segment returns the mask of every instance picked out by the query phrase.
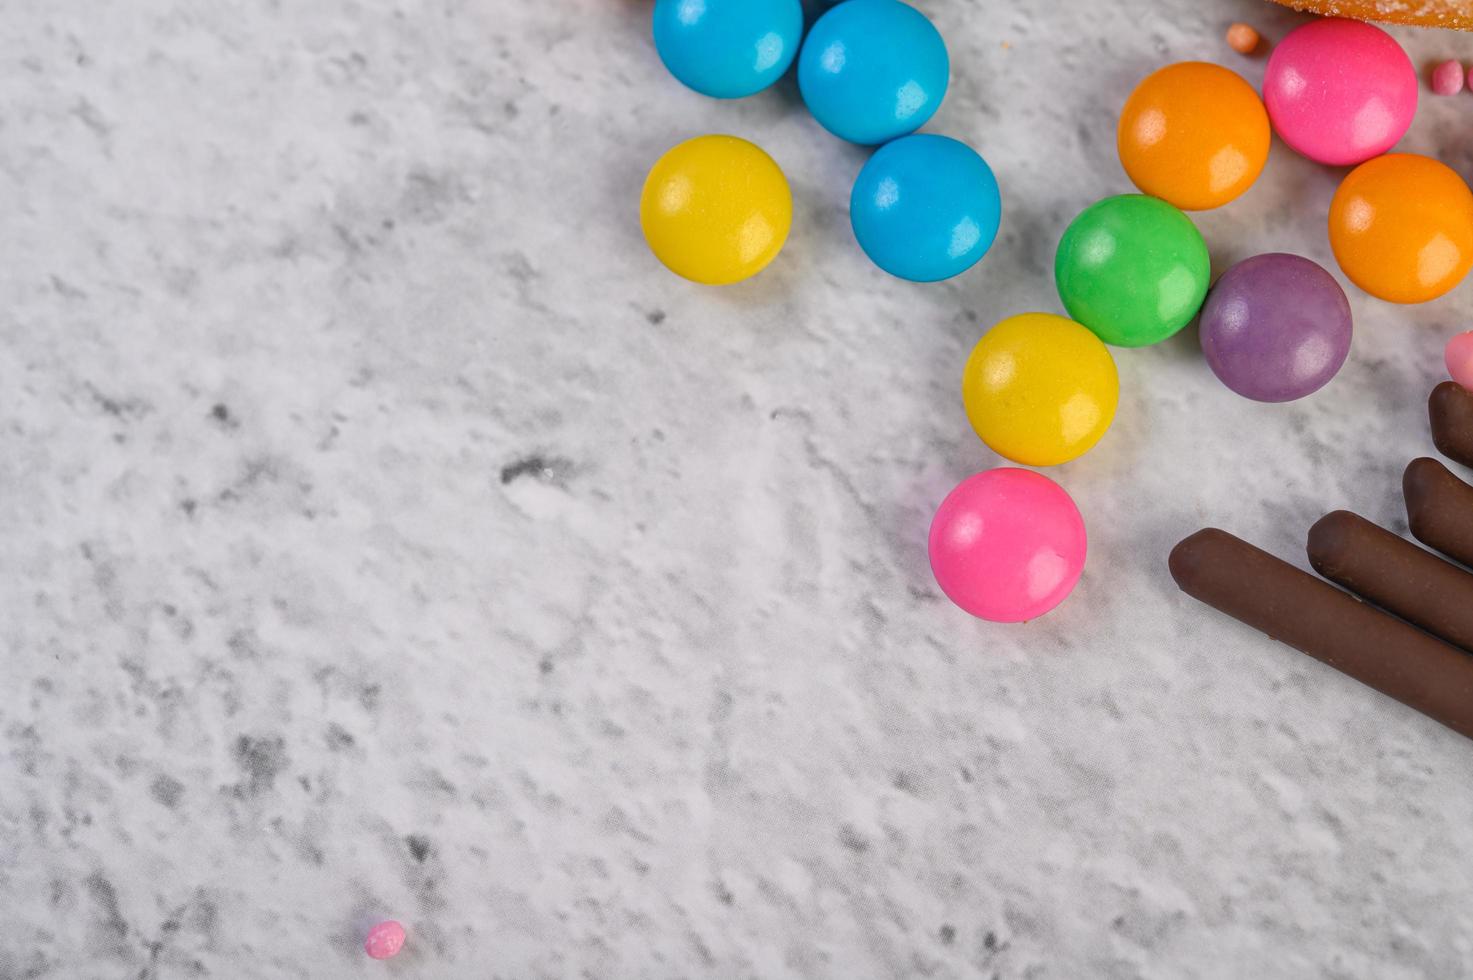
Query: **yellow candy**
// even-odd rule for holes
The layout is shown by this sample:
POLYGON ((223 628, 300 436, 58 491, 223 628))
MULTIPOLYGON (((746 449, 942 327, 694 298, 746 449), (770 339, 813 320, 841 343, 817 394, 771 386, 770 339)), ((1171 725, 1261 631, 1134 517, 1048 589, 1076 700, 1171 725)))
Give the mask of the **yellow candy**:
POLYGON ((978 435, 991 449, 1012 461, 1033 466, 1055 465, 1074 459, 1093 447, 1112 423, 1118 400, 1118 375, 1110 352, 1095 334, 1077 322, 1051 314, 1029 313, 1007 318, 994 327, 975 345, 964 370, 962 390, 967 415, 978 435))
POLYGON ((791 227, 792 199, 786 178, 771 157, 753 143, 732 136, 710 135, 691 139, 672 148, 653 167, 644 186, 641 203, 641 223, 647 242, 658 259, 675 273, 696 282, 713 285, 729 284, 748 278, 765 268, 782 248, 791 227))

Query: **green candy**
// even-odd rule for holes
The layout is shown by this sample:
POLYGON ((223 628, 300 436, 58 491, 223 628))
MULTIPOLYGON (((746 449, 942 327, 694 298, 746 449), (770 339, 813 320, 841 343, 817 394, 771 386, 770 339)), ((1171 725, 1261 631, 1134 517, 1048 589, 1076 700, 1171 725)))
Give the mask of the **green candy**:
POLYGON ((1103 199, 1081 212, 1064 232, 1055 257, 1055 275, 1058 293, 1071 318, 1091 329, 1103 342, 1120 347, 1141 347, 1164 341, 1189 323, 1202 306, 1210 283, 1210 259, 1204 240, 1190 218, 1163 200, 1141 195, 1121 195, 1103 199))

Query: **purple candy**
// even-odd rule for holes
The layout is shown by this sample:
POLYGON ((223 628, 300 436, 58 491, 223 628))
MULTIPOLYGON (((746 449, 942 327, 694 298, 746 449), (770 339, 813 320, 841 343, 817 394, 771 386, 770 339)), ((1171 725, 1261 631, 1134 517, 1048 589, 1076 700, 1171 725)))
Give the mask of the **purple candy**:
POLYGON ((1338 372, 1348 356, 1352 337, 1352 313, 1344 292, 1330 273, 1309 259, 1286 253, 1269 253, 1245 259, 1228 270, 1212 289, 1202 309, 1200 328, 1201 347, 1212 370, 1227 387, 1248 398, 1268 403, 1299 399, 1321 388, 1338 372))

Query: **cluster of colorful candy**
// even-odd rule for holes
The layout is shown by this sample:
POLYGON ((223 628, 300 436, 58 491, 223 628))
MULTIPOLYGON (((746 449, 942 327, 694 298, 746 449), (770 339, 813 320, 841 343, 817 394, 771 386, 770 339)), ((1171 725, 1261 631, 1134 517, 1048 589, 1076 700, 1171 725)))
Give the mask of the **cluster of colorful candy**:
MULTIPOLYGON (((1240 197, 1256 180, 1267 162, 1272 130, 1300 154, 1325 164, 1355 166, 1334 196, 1329 216, 1329 244, 1344 274, 1367 293, 1395 303, 1425 302, 1452 290, 1473 266, 1473 193, 1451 168, 1424 156, 1387 153, 1408 129, 1416 112, 1418 83, 1410 58, 1387 33, 1366 23, 1334 18, 1310 22, 1287 35, 1267 65, 1263 99, 1235 72, 1209 63, 1175 63, 1147 77, 1128 98, 1119 121, 1118 149, 1125 172, 1143 195, 1112 196, 1084 210, 1065 231, 1055 256, 1058 296, 1075 323, 1035 313, 1006 320, 981 339, 964 373, 963 392, 969 417, 983 441, 1009 460, 1036 466, 1065 462, 1093 447, 1110 423, 1116 400, 1114 368, 1104 347, 1093 348, 1085 337, 1124 348, 1154 344, 1174 335, 1200 313, 1200 337, 1207 364, 1226 386, 1245 397, 1272 403, 1305 397, 1329 382, 1348 357, 1353 330, 1350 304, 1333 276, 1308 258, 1278 253, 1251 257, 1230 268, 1208 294, 1209 260, 1206 244, 1184 211, 1212 209, 1240 197)), ((984 474, 964 481, 942 505, 931 528, 931 564, 943 591, 967 611, 987 619, 1025 619, 1051 608, 1067 594, 1056 582, 1077 579, 1085 548, 1050 518, 1063 491, 1050 483, 999 505, 994 495, 978 492, 984 474), (1009 593, 1016 600, 1000 609, 996 597, 1009 593)), ((1469 341, 1448 345, 1449 370, 1466 370, 1469 341)), ((1258 42, 1241 30, 1234 48, 1250 51, 1258 42)))
MULTIPOLYGON (((1120 162, 1141 194, 1111 196, 1087 208, 1066 228, 1055 253, 1055 286, 1069 318, 1030 312, 1001 321, 978 342, 965 367, 962 388, 966 413, 981 440, 1005 459, 1035 467, 1068 462, 1095 446, 1112 423, 1119 395, 1115 363, 1106 345, 1139 347, 1162 342, 1201 315, 1201 342, 1209 367, 1227 387, 1251 399, 1274 402, 1302 398, 1326 384, 1347 360, 1352 334, 1351 306, 1333 276, 1308 258, 1278 253, 1256 256, 1229 268, 1210 295, 1208 246, 1186 212, 1220 207, 1248 191, 1266 166, 1273 130, 1300 154, 1330 165, 1356 165, 1335 195, 1328 222, 1332 251, 1350 281, 1376 297, 1399 303, 1424 302, 1453 289, 1473 264, 1473 194, 1454 171, 1429 157, 1387 153, 1412 124, 1419 86, 1411 62, 1389 34, 1363 22, 1331 19, 1308 23, 1285 37, 1268 63, 1263 98, 1236 73, 1214 64, 1172 64, 1143 80, 1125 103, 1117 129, 1120 162)), ((855 143, 883 145, 862 168, 851 195, 851 223, 865 254, 889 273, 918 282, 949 278, 969 268, 989 249, 1001 213, 997 182, 979 154, 953 139, 911 133, 931 117, 946 92, 949 66, 942 37, 922 14, 898 0, 846 0, 817 20, 804 41, 798 0, 656 0, 654 33, 658 51, 673 74, 694 89, 720 98, 747 95, 773 83, 796 57, 803 101, 826 130, 855 143)), ((1003 468, 967 478, 947 497, 933 520, 929 544, 932 567, 942 591, 968 613, 1001 623, 1029 620, 1051 609, 1073 590, 1087 554, 1083 520, 1066 491, 1039 473, 1003 468)), ((762 150, 732 136, 707 136, 675 146, 652 170, 644 191, 640 218, 653 251, 670 269, 698 282, 727 283, 751 276, 775 258, 790 228, 792 200, 781 170, 762 150)), ((1258 43, 1240 30, 1235 48, 1258 43)))
MULTIPOLYGON (((860 246, 876 265, 898 277, 927 283, 952 277, 973 266, 992 246, 1001 216, 1000 190, 984 158, 965 144, 939 135, 911 135, 937 111, 949 84, 949 59, 943 37, 922 13, 899 0, 846 0, 817 19, 804 39, 800 0, 655 0, 653 34, 659 55, 674 76, 695 91, 722 99, 748 96, 773 84, 797 57, 800 94, 816 121, 839 138, 862 145, 882 145, 859 173, 851 197, 851 223, 860 246)), ((778 165, 756 145, 730 136, 702 136, 676 146, 664 155, 647 178, 641 204, 641 222, 652 251, 671 271, 700 283, 727 284, 755 275, 777 256, 791 227, 792 205, 789 187, 778 165)))

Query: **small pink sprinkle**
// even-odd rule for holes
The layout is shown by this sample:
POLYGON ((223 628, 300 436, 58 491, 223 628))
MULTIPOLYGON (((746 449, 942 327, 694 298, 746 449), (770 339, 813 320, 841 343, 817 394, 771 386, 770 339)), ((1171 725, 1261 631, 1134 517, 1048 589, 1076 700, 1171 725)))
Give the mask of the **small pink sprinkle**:
POLYGON ((377 924, 369 932, 364 944, 366 953, 373 959, 380 960, 392 958, 400 952, 406 940, 406 930, 398 921, 388 920, 377 924))
POLYGON ((1466 389, 1473 390, 1473 330, 1453 337, 1446 346, 1445 355, 1446 366, 1452 379, 1466 389))
POLYGON ((1436 65, 1432 75, 1432 89, 1435 94, 1448 96, 1457 94, 1463 90, 1465 81, 1465 73, 1462 64, 1456 60, 1449 60, 1436 65))

